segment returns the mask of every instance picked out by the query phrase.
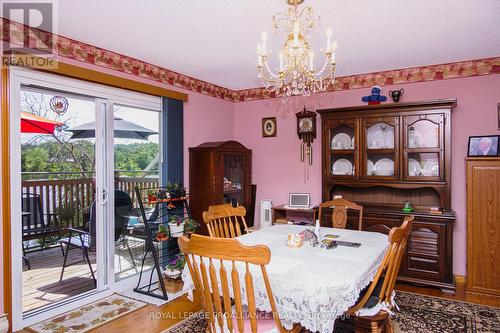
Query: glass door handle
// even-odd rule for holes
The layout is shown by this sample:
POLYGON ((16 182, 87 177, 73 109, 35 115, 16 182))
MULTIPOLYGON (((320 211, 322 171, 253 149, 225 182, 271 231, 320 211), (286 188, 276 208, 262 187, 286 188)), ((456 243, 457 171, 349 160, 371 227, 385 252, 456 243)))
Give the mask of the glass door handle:
POLYGON ((102 195, 103 195, 103 199, 100 204, 103 206, 106 204, 107 204, 109 196, 108 197, 108 192, 107 188, 103 186, 102 195))

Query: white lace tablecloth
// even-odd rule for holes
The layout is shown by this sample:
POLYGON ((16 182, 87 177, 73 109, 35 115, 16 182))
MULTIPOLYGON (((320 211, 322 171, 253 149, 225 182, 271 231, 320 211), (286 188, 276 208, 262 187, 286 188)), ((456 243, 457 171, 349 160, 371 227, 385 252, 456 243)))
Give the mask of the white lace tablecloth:
MULTIPOLYGON (((358 242, 362 244, 359 248, 342 246, 329 250, 319 247, 313 247, 307 242, 300 248, 289 248, 285 245, 288 232, 299 232, 307 227, 302 226, 288 225, 276 225, 271 227, 238 237, 241 242, 246 245, 264 244, 270 248, 272 254, 271 261, 267 266, 267 270, 279 313, 285 327, 289 329, 293 323, 299 322, 302 326, 313 332, 329 333, 333 331, 335 319, 340 316, 351 306, 355 304, 361 290, 371 282, 388 246, 388 236, 380 233, 328 228, 321 228, 321 235, 332 234, 339 235, 338 240, 358 242)), ((263 311, 271 311, 260 268, 254 266, 252 270, 257 308, 263 311)), ((184 289, 192 295, 193 285, 187 266, 183 273, 184 289)), ((244 269, 238 271, 243 275, 244 269)))

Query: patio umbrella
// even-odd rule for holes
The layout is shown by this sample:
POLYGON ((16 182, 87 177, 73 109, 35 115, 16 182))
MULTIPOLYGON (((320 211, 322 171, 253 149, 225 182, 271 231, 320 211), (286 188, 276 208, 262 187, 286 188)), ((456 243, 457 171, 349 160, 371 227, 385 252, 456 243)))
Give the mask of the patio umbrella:
MULTIPOLYGON (((131 139, 148 140, 148 136, 159 133, 141 126, 119 118, 114 118, 114 136, 117 138, 124 138, 131 139)), ((68 129, 66 130, 73 133, 71 139, 91 138, 95 138, 95 122, 91 122, 68 129)))
POLYGON ((55 121, 30 113, 21 111, 20 113, 21 123, 21 133, 30 133, 49 134, 53 134, 56 127, 63 125, 62 123, 55 121))

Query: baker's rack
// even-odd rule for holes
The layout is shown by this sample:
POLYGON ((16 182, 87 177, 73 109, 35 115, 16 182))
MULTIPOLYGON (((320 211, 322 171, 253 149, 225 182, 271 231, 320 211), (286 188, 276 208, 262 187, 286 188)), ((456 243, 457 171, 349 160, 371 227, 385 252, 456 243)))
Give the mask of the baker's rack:
POLYGON ((188 201, 188 195, 174 198, 150 198, 147 193, 151 191, 168 193, 165 187, 152 187, 142 188, 135 186, 135 192, 144 225, 142 234, 145 239, 145 251, 142 259, 139 279, 137 285, 134 289, 135 292, 164 300, 168 300, 167 292, 161 272, 163 268, 180 252, 178 246, 176 237, 169 236, 168 240, 157 240, 156 234, 161 224, 167 228, 171 217, 175 215, 183 218, 191 216, 188 201), (145 268, 144 264, 150 252, 154 262, 154 269, 145 268))

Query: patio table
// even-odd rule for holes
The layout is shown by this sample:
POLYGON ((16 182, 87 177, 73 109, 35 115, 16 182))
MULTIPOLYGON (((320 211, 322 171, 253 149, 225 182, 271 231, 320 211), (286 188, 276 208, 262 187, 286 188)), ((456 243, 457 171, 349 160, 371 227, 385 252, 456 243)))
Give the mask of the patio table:
MULTIPOLYGON (((321 236, 328 234, 338 235, 337 240, 362 243, 360 247, 339 246, 328 250, 319 246, 313 247, 306 241, 301 248, 290 248, 286 246, 287 233, 298 233, 308 226, 286 225, 276 225, 237 237, 245 245, 265 244, 271 249, 271 262, 266 266, 279 314, 285 327, 290 329, 294 323, 299 323, 307 329, 313 332, 329 333, 333 331, 335 319, 342 315, 350 307, 356 303, 360 293, 372 280, 389 244, 387 235, 381 233, 328 228, 321 228, 321 236)), ((257 308, 262 311, 271 311, 263 279, 259 267, 252 267, 256 304, 257 308)), ((192 294, 194 286, 187 266, 183 272, 184 290, 192 294)))

